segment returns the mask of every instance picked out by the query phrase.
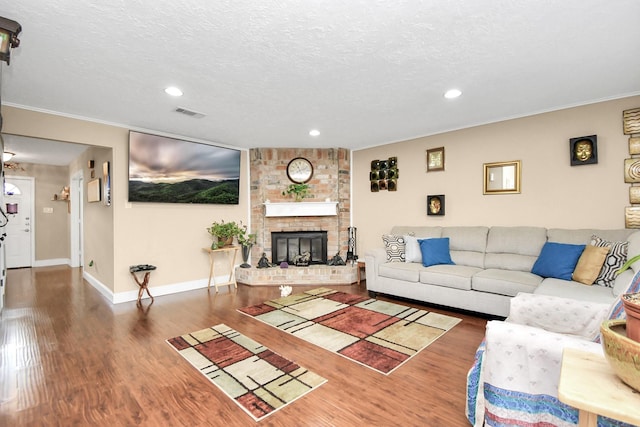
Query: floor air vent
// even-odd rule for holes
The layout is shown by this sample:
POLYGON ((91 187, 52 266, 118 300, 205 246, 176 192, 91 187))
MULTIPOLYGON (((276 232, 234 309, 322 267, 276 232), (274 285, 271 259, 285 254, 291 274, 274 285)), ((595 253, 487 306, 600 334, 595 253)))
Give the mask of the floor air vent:
POLYGON ((177 107, 174 111, 194 118, 201 118, 205 117, 205 114, 191 110, 181 107, 177 107))

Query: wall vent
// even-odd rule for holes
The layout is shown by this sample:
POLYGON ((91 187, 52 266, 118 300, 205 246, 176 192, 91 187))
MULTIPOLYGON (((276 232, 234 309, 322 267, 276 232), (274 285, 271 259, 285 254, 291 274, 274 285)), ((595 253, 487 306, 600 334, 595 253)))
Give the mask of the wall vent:
POLYGON ((195 118, 202 118, 206 116, 205 114, 191 110, 182 107, 178 107, 173 111, 195 118))

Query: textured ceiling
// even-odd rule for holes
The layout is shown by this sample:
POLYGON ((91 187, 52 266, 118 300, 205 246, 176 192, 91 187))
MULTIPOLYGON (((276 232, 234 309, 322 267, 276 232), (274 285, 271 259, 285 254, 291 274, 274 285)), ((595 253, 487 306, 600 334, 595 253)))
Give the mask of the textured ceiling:
POLYGON ((341 1, 113 0, 109 1, 21 0, 1 3, 0 15, 22 24, 21 45, 12 51, 10 66, 2 65, 2 103, 112 123, 131 128, 167 133, 239 147, 344 147, 356 149, 640 93, 640 0, 579 0, 341 1), (464 92, 457 100, 445 100, 442 93, 455 86, 464 92), (185 92, 181 99, 168 96, 162 90, 174 84, 185 92), (174 112, 176 106, 206 114, 201 119, 174 112), (319 137, 308 136, 312 127, 322 131, 319 137))

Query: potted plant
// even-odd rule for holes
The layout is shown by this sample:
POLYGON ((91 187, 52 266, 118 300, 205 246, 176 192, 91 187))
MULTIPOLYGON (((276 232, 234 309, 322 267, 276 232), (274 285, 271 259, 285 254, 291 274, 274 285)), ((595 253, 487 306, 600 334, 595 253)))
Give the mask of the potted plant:
MULTIPOLYGON (((640 343, 640 293, 626 293, 621 296, 624 309, 627 317, 626 324, 626 333, 629 338, 640 343)), ((640 259, 640 254, 627 260, 618 272, 619 274, 631 267, 631 265, 640 259)))
POLYGON ((312 196, 309 193, 309 185, 304 183, 300 184, 301 183, 295 183, 289 185, 286 190, 282 192, 282 196, 289 196, 293 195, 296 202, 302 201, 304 198, 312 196))
POLYGON ((251 249, 256 240, 256 233, 247 233, 247 225, 240 225, 240 232, 236 235, 238 243, 242 246, 242 256, 243 262, 239 267, 246 268, 250 268, 248 262, 250 255, 251 249))
POLYGON ((226 222, 223 220, 212 223, 210 227, 206 229, 215 239, 211 247, 212 249, 216 249, 231 245, 233 242, 233 238, 245 233, 246 231, 246 226, 244 231, 235 221, 226 222))

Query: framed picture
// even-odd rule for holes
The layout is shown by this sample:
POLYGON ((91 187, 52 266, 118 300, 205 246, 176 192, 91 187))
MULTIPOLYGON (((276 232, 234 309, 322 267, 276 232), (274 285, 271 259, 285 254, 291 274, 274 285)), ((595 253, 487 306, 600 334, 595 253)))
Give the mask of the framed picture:
POLYGON ((588 136, 584 136, 570 139, 570 162, 571 166, 590 164, 597 164, 597 135, 592 135, 588 136))
POLYGON ((427 159, 426 157, 427 165, 427 172, 438 171, 444 171, 445 159, 445 151, 443 146, 438 148, 430 149, 427 150, 427 159))
POLYGON ((133 131, 129 131, 129 167, 128 202, 169 203, 202 204, 220 204, 235 205, 239 204, 241 151, 185 139, 179 139, 133 131))
POLYGON ((87 198, 88 202, 100 202, 101 198, 100 177, 92 180, 88 182, 87 187, 87 198))
POLYGON ((432 215, 441 216, 445 215, 445 195, 427 195, 427 215, 432 215))
POLYGON ((486 163, 484 165, 483 182, 484 180, 483 190, 483 194, 509 194, 520 193, 521 173, 521 161, 517 161, 486 163))
POLYGON ((107 207, 111 205, 111 191, 110 168, 110 163, 107 161, 103 163, 103 187, 104 203, 107 207))

